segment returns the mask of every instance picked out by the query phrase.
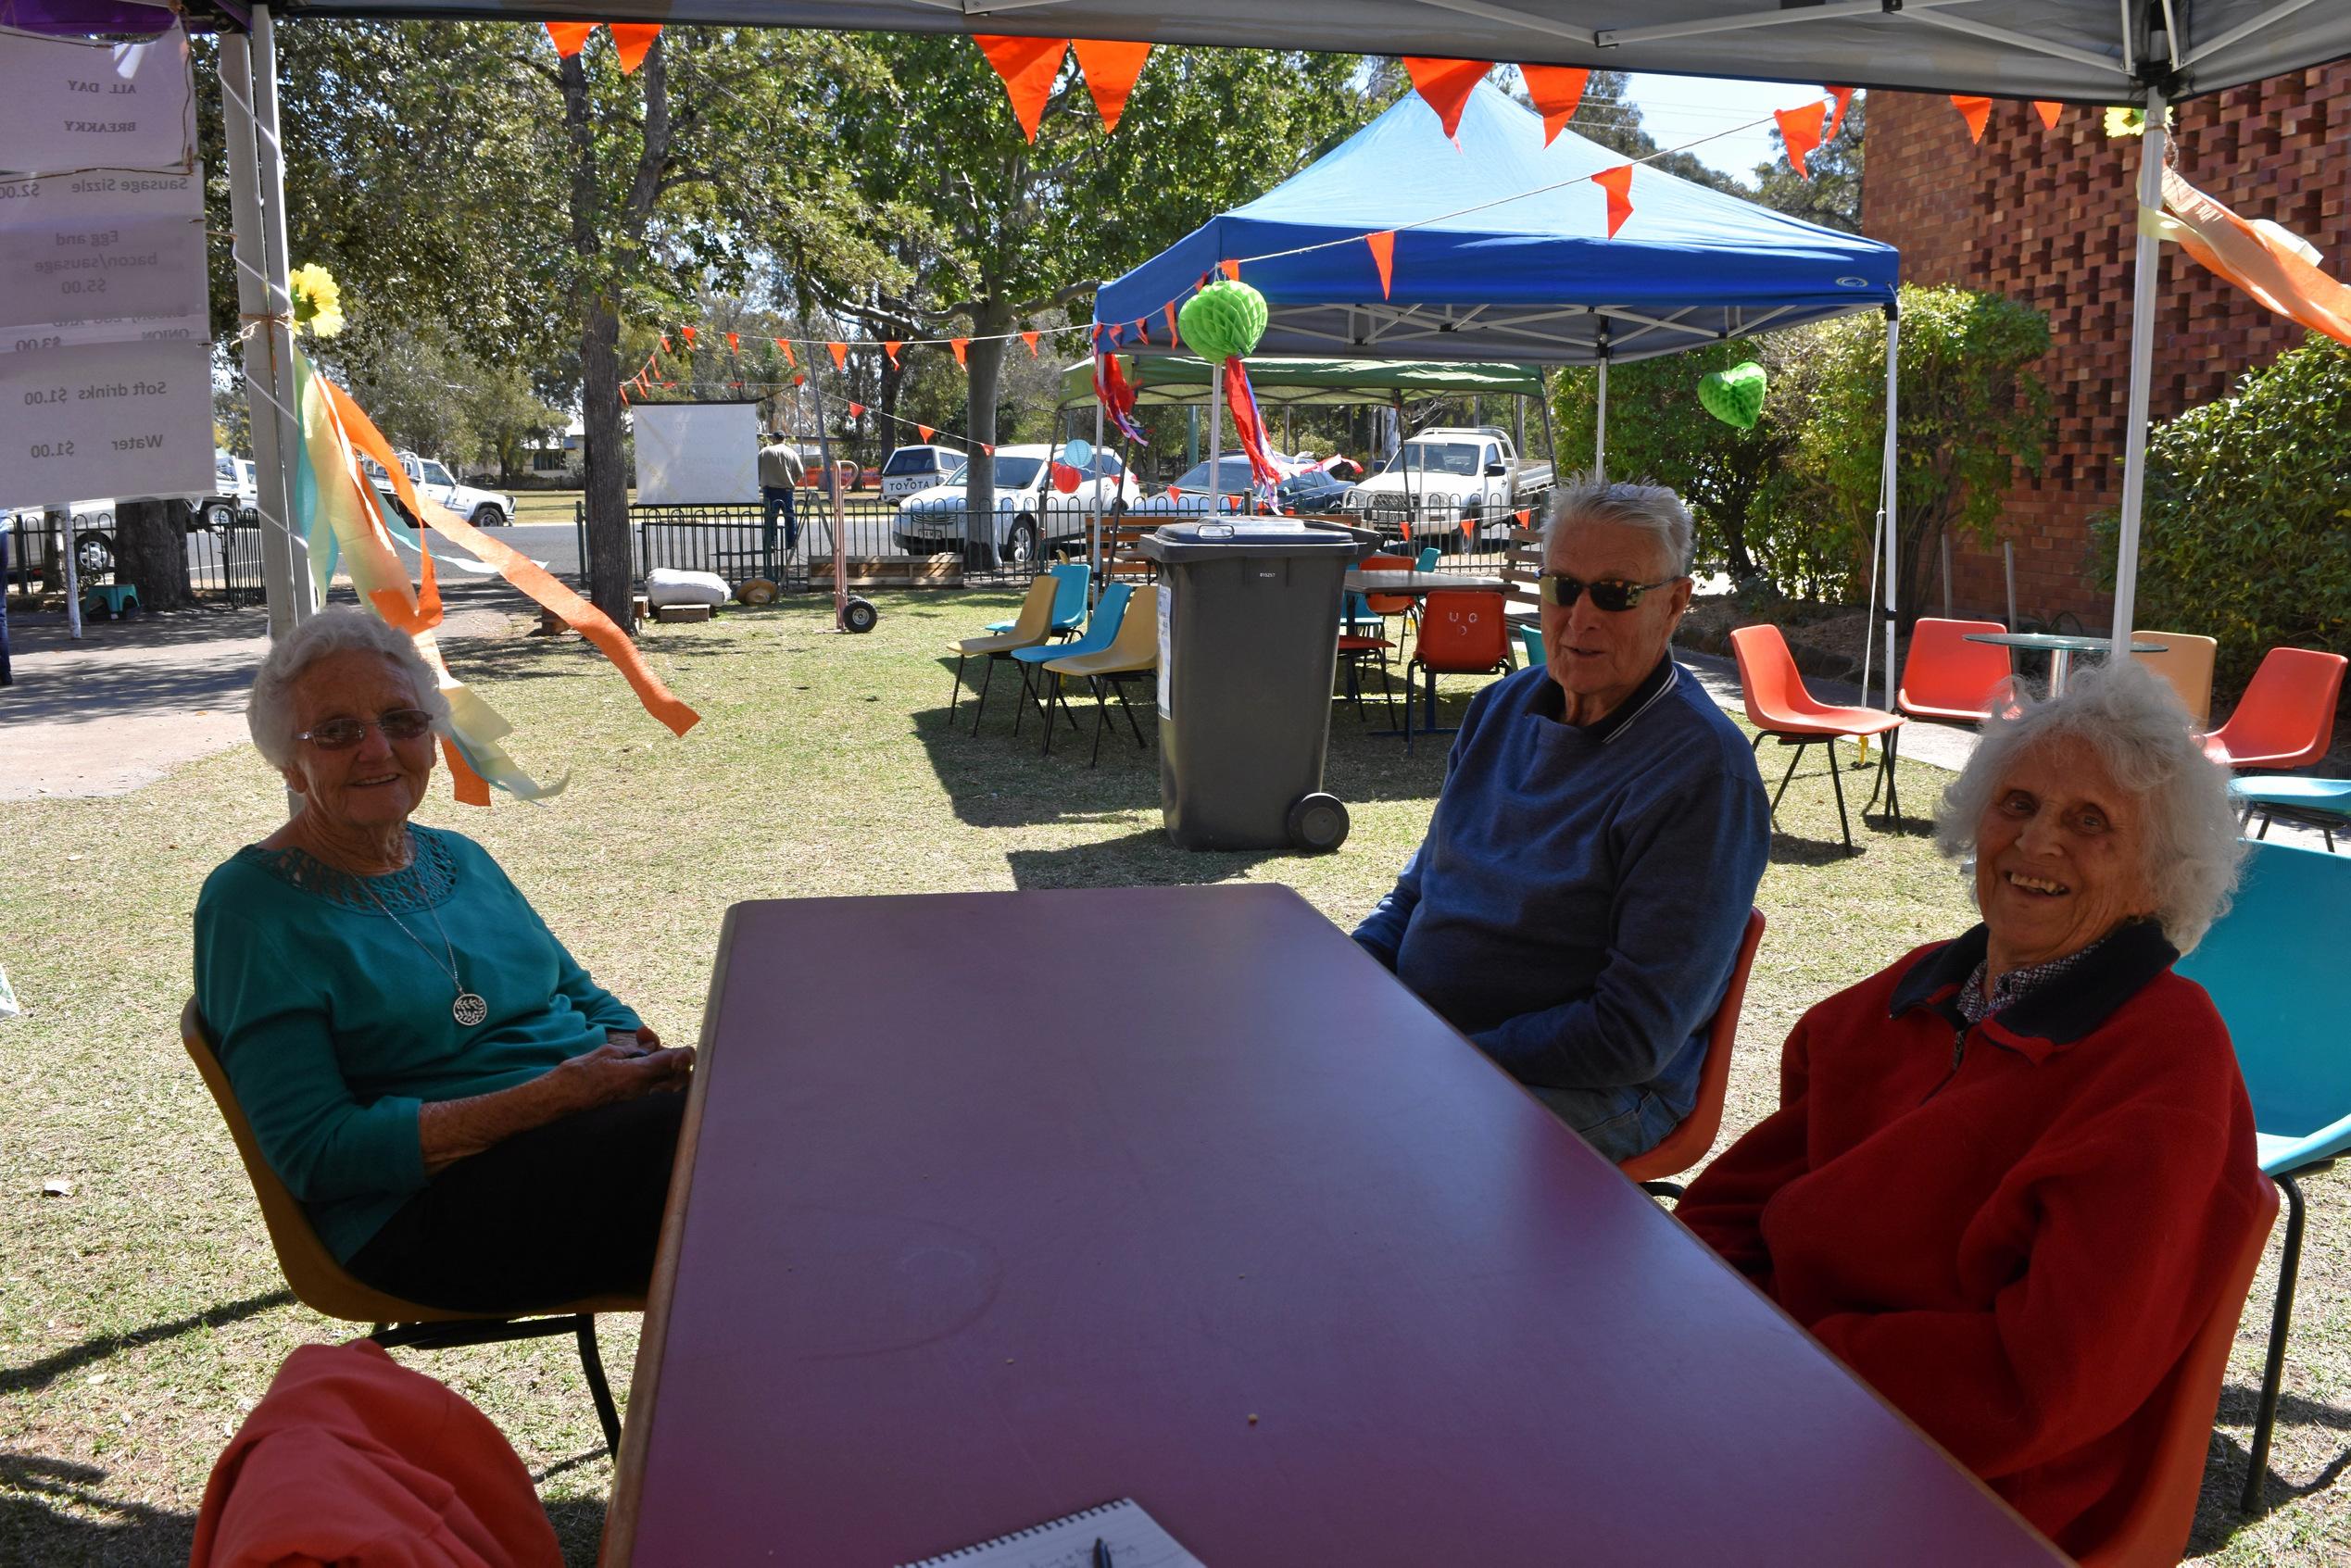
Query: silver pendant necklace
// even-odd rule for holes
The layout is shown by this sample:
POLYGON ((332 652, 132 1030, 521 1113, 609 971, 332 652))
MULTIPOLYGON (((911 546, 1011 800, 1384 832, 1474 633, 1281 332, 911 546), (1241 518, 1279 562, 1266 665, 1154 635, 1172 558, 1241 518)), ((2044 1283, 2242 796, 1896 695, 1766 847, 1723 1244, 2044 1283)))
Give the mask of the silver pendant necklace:
MULTIPOLYGON (((470 1029, 482 1023, 486 1019, 487 1006, 484 997, 465 988, 461 981, 453 947, 434 910, 428 905, 427 909, 444 944, 446 960, 434 960, 444 970, 457 992, 450 1010, 454 1021, 461 1027, 470 1029)), ((359 884, 380 909, 431 959, 431 950, 377 894, 365 878, 359 884)))

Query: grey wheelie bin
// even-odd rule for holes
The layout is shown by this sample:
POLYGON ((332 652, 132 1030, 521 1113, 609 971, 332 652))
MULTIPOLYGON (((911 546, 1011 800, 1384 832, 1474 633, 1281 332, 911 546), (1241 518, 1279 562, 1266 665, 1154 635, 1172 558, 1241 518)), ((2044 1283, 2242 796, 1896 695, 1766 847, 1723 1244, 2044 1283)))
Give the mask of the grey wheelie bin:
POLYGON ((1178 846, 1193 849, 1334 849, 1350 826, 1345 808, 1322 786, 1344 577, 1361 549, 1352 534, 1283 519, 1238 519, 1189 521, 1162 527, 1138 544, 1140 553, 1160 564, 1159 738, 1164 827, 1178 846))

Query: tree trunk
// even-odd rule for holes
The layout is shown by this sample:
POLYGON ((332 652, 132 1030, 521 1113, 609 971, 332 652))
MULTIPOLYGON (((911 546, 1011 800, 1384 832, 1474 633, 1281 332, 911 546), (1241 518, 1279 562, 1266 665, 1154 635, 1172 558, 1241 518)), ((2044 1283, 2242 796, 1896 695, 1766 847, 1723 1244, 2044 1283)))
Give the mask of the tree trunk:
POLYGON ((618 626, 633 631, 634 577, 620 416, 618 321, 602 277, 602 209, 584 56, 576 54, 559 62, 566 130, 573 153, 570 213, 572 246, 579 265, 579 295, 582 309, 582 395, 585 453, 586 568, 589 599, 618 626))
POLYGON ((187 566, 187 507, 184 502, 152 499, 123 501, 117 506, 115 533, 116 583, 136 584, 143 609, 156 611, 186 608, 192 602, 187 566))
POLYGON ((984 447, 995 444, 998 390, 1005 343, 999 334, 1004 328, 986 308, 974 321, 974 337, 967 348, 967 428, 972 445, 965 488, 964 564, 967 572, 992 569, 996 562, 994 518, 996 508, 992 461, 984 447))

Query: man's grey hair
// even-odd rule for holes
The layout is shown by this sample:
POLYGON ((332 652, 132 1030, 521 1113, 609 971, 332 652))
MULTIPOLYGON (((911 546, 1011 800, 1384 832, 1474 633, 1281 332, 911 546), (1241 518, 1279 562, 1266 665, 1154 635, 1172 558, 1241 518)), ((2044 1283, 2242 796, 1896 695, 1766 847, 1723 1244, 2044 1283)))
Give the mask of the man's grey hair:
POLYGON ((2230 903, 2244 852, 2228 794, 2228 771, 2206 757, 2187 713, 2169 684, 2142 665, 2128 660, 2079 674, 2062 697, 2039 701, 2021 694, 2015 707, 1990 719, 1971 758, 1943 797, 1936 837, 1942 851, 1955 858, 1972 852, 1980 817, 2022 756, 2037 746, 2065 737, 2086 744, 2138 807, 2144 877, 2155 897, 2155 916, 2168 939, 2183 953, 2192 950, 2230 903))
POLYGON ((1565 527, 1585 522, 1606 523, 1645 530, 1655 534, 1671 575, 1689 575, 1693 560, 1695 528, 1691 515, 1675 492, 1668 487, 1628 483, 1607 483, 1591 474, 1578 474, 1553 490, 1542 537, 1546 554, 1565 527))
POLYGON ((290 767, 295 754, 294 694, 309 667, 332 655, 355 649, 381 654, 406 672, 415 692, 417 707, 434 716, 436 728, 445 728, 451 710, 434 673, 409 636, 362 609, 334 606, 312 615, 274 644, 258 671, 248 698, 247 722, 255 746, 274 768, 290 767))

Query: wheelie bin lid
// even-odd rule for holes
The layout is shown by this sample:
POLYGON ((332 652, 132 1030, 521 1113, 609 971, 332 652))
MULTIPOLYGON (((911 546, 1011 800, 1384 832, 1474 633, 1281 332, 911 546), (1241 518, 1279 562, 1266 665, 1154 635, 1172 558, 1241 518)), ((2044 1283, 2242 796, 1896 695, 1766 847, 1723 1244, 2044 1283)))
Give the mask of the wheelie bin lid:
POLYGON ((1342 555, 1352 558, 1361 548, 1358 540, 1348 532, 1320 527, 1289 519, 1249 519, 1188 521, 1163 525, 1138 542, 1138 551, 1148 558, 1165 563, 1250 558, 1257 558, 1342 555))

